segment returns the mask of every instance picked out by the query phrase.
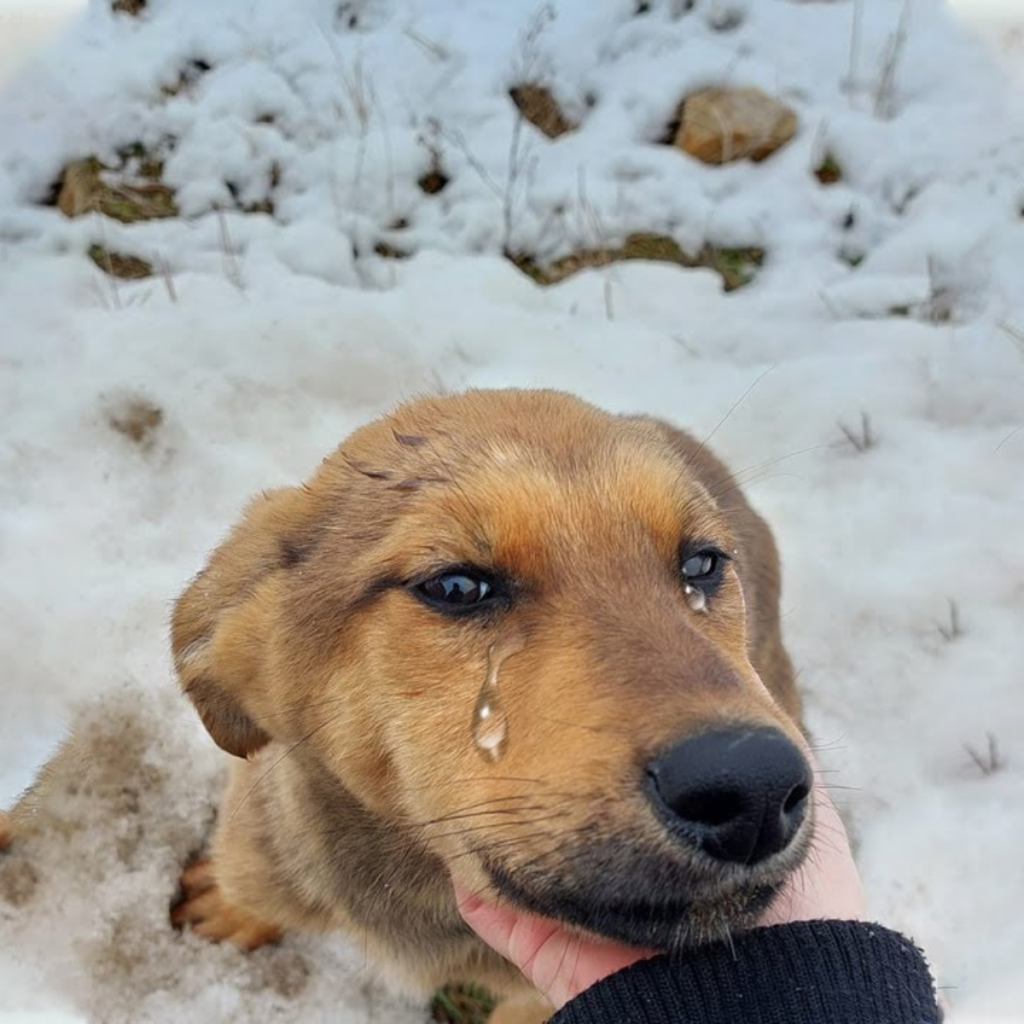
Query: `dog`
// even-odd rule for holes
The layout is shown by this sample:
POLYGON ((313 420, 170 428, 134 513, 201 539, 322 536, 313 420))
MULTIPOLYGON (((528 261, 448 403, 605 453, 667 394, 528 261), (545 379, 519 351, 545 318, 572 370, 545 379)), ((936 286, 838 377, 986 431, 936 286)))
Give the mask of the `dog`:
POLYGON ((723 464, 696 439, 655 418, 610 414, 566 393, 540 390, 483 390, 410 402, 353 433, 304 485, 258 496, 174 607, 171 644, 180 684, 233 767, 208 858, 186 868, 173 922, 250 949, 290 931, 344 929, 407 992, 425 994, 452 980, 473 980, 503 998, 492 1019, 500 1024, 546 1019, 551 1006, 466 927, 457 910, 451 883, 607 939, 670 950, 723 936, 757 918, 805 856, 813 829, 812 774, 801 749, 801 705, 779 623, 780 568, 773 536, 723 464))

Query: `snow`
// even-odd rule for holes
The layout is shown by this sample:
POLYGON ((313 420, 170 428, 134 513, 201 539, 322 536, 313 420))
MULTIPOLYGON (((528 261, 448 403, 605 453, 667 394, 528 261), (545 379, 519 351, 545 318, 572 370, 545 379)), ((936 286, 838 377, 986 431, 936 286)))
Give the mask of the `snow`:
POLYGON ((679 17, 665 0, 638 16, 628 0, 563 0, 547 9, 495 0, 350 3, 152 0, 143 19, 113 18, 99 1, 9 81, 0 97, 0 610, 0 805, 15 799, 75 720, 77 752, 102 764, 99 780, 74 793, 75 756, 58 761, 54 842, 0 858, 0 1020, 422 1020, 422 1011, 391 1001, 344 938, 297 938, 248 958, 170 932, 165 915, 180 863, 200 844, 216 799, 220 761, 173 685, 165 638, 169 605, 254 491, 302 479, 349 430, 401 399, 425 391, 520 384, 565 387, 613 410, 654 412, 704 435, 736 468, 778 534, 785 562, 785 624, 825 763, 853 820, 874 914, 926 947, 960 1021, 1024 1020, 1022 842, 1024 603, 1024 122, 1021 87, 937 0, 915 0, 890 88, 883 70, 899 31, 903 0, 874 0, 854 33, 854 4, 743 0, 738 28, 717 30, 725 3, 703 0, 679 17), (759 86, 797 109, 802 130, 766 163, 707 168, 655 142, 687 90, 717 82, 759 86), (166 177, 184 217, 131 225, 65 219, 43 201, 65 161, 138 141, 167 149, 166 177), (752 286, 726 296, 711 271, 626 263, 541 290, 500 255, 505 245, 548 260, 582 247, 614 244, 633 231, 667 231, 685 247, 763 245, 768 259, 752 286), (581 129, 554 142, 517 121, 506 90, 523 76, 544 79, 581 129), (112 282, 83 256, 92 242, 160 261, 167 273, 139 283, 112 282), (164 411, 147 444, 136 444, 110 425, 140 398, 164 411), (452 181, 441 194, 425 196, 415 184, 435 157, 452 181), (964 748, 983 752, 992 732, 1006 767, 985 776, 964 748), (843 166, 843 181, 825 189, 810 173, 827 151, 843 166), (275 164, 274 216, 214 208, 264 199, 275 164), (195 60, 212 65, 173 96, 163 94, 195 60), (381 239, 417 255, 397 262, 373 254, 381 239), (838 424, 860 441, 864 413, 875 443, 859 451, 838 424), (963 635, 945 638, 954 601, 963 635), (115 781, 127 774, 135 795, 128 803, 115 781))

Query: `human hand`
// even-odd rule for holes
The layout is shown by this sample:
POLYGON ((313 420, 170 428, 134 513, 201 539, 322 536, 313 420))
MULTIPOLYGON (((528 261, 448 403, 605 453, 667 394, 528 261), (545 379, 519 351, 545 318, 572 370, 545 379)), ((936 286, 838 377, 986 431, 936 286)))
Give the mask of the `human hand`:
MULTIPOLYGON (((656 955, 657 951, 636 948, 571 932, 559 923, 487 902, 454 883, 460 913, 473 930, 496 951, 517 966, 528 981, 543 993, 558 1009, 594 983, 635 962, 656 955)), ((815 833, 808 856, 757 924, 763 926, 819 919, 861 919, 864 914, 864 901, 860 878, 852 856, 846 830, 822 782, 819 769, 809 751, 805 750, 815 770, 815 833)))
POLYGON ((466 923, 489 945, 518 968, 527 980, 558 1009, 596 982, 637 961, 656 955, 658 951, 633 948, 615 942, 573 933, 557 922, 518 911, 508 906, 489 903, 454 882, 454 888, 459 910, 466 923))
POLYGON ((781 891, 758 922, 758 927, 802 921, 823 920, 861 920, 866 910, 861 879, 853 857, 845 826, 822 780, 820 767, 809 751, 805 749, 815 775, 814 797, 815 819, 812 843, 804 862, 789 878, 781 891))

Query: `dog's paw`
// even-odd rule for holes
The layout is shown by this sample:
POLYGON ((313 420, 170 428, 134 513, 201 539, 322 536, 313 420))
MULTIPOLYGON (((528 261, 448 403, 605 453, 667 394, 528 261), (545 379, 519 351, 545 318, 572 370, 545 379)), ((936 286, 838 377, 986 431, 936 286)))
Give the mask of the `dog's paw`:
POLYGON ((183 928, 187 923, 195 933, 215 942, 228 941, 248 951, 277 940, 282 934, 281 928, 262 920, 228 902, 216 882, 213 863, 209 860, 198 860, 185 869, 180 878, 182 896, 171 908, 171 923, 176 928, 183 928))

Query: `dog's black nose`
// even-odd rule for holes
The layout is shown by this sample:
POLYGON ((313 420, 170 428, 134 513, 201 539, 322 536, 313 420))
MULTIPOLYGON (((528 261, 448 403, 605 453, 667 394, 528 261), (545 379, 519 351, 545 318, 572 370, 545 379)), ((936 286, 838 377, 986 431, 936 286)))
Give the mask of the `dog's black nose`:
POLYGON ((699 734, 679 742, 647 765, 650 798, 670 831, 718 860, 752 865, 784 849, 793 838, 805 816, 812 783, 811 769, 799 749, 779 730, 768 727, 738 727, 699 734))

